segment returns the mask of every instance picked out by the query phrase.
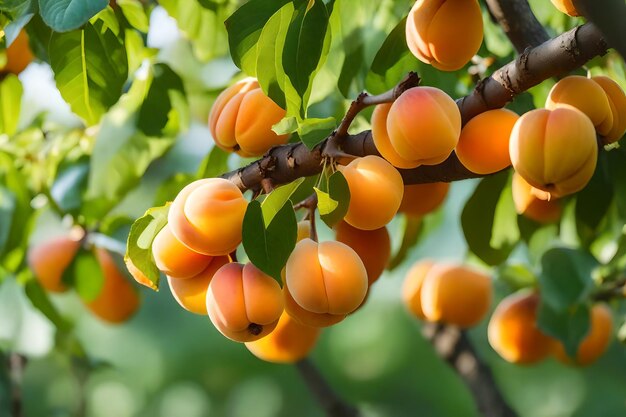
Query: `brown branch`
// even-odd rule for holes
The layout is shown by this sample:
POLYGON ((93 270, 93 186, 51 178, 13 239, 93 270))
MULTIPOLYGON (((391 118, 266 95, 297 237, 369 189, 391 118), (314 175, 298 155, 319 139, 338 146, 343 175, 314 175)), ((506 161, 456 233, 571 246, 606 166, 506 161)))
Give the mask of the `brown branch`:
MULTIPOLYGON (((491 109, 501 108, 519 94, 549 78, 577 69, 596 56, 606 54, 607 44, 598 30, 593 24, 585 24, 571 30, 532 49, 527 49, 514 61, 495 71, 493 75, 479 82, 471 94, 456 101, 464 124, 476 115, 491 109)), ((302 143, 284 145, 273 148, 265 156, 245 167, 223 174, 222 177, 232 181, 242 190, 257 188, 263 178, 271 178, 275 185, 288 183, 298 178, 319 174, 322 170, 324 148, 333 135, 310 150, 302 143)), ((446 182, 481 176, 471 172, 461 165, 453 153, 448 159, 441 164, 433 166, 423 166, 410 170, 400 170, 406 184, 410 184, 445 181, 446 182)), ((354 135, 348 135, 343 142, 342 150, 355 156, 378 155, 369 130, 354 135)))
POLYGON ((536 18, 526 0, 486 0, 490 13, 501 27, 519 54, 529 47, 535 47, 547 41, 549 37, 546 31, 536 18))
POLYGON ((433 345, 438 354, 453 368, 464 381, 472 393, 477 405, 480 415, 487 417, 516 417, 516 413, 509 407, 499 390, 489 367, 481 361, 468 338, 466 333, 454 327, 431 323, 425 323, 423 328, 424 335, 433 345))
POLYGON ((624 60, 626 57, 626 3, 622 0, 574 0, 574 5, 577 11, 591 22, 598 26, 599 29, 606 39, 609 45, 617 50, 624 60))
POLYGON ((24 415, 22 396, 22 383, 24 371, 26 364, 26 357, 17 353, 11 353, 8 358, 11 387, 11 417, 23 417, 24 415))
POLYGON ((316 367, 309 359, 306 358, 294 364, 308 387, 326 413, 327 417, 360 417, 358 409, 342 400, 327 382, 316 367))

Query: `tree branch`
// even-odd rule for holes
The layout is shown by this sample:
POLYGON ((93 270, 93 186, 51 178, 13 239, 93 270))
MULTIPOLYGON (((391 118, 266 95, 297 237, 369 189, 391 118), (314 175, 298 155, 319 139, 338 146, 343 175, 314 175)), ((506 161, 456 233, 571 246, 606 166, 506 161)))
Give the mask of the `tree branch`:
POLYGON ((423 327, 424 336, 431 342, 437 352, 459 375, 464 381, 472 393, 477 405, 480 415, 487 417, 516 417, 516 413, 509 407, 499 391, 490 369, 479 358, 465 332, 453 327, 439 324, 427 323, 423 327))
POLYGON ((17 353, 11 353, 8 358, 11 386, 11 417, 23 417, 24 415, 22 396, 22 383, 24 371, 26 364, 26 357, 17 353))
POLYGON ((535 47, 547 41, 549 37, 546 31, 536 18, 526 0, 485 0, 492 15, 501 27, 519 54, 529 47, 535 47))
POLYGON ((328 417, 360 417, 359 411, 351 405, 344 402, 330 386, 312 362, 306 358, 294 364, 310 390, 326 413, 328 417))
POLYGON ((626 57, 626 3, 622 0, 574 0, 574 5, 577 11, 583 15, 589 21, 597 25, 601 32, 605 37, 609 45, 617 50, 624 60, 626 57))
MULTIPOLYGON (((497 70, 489 77, 479 82, 471 94, 456 101, 464 124, 476 115, 491 109, 501 108, 519 94, 549 78, 566 73, 580 67, 594 57, 606 53, 607 45, 599 31, 593 24, 585 24, 571 30, 532 49, 527 49, 514 61, 497 70)), ((325 146, 334 137, 331 135, 311 150, 301 143, 278 146, 273 148, 263 157, 245 167, 223 174, 222 178, 232 180, 241 190, 256 189, 264 178, 270 178, 275 185, 288 183, 298 178, 321 173, 325 146)), ((406 184, 426 183, 444 181, 446 182, 481 176, 466 170, 454 153, 441 164, 433 166, 423 166, 410 170, 400 170, 406 184)), ((343 151, 356 156, 378 155, 369 130, 353 135, 347 135, 342 145, 343 151)))

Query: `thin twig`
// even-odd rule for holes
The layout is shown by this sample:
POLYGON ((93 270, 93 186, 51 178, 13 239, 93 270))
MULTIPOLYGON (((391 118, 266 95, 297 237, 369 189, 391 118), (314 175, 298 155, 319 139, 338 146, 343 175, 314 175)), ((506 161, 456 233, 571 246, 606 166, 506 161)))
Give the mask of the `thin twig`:
POLYGON ((317 193, 313 192, 310 196, 298 203, 294 205, 294 210, 304 208, 308 210, 307 217, 310 223, 310 239, 316 242, 318 241, 318 236, 316 228, 316 213, 318 202, 317 193))
POLYGON ((328 417, 359 417, 360 414, 357 408, 347 403, 335 392, 308 357, 294 364, 311 392, 325 412, 328 417))
POLYGON ((17 353, 11 353, 8 358, 11 384, 11 413, 12 417, 24 417, 22 395, 22 385, 24 370, 26 363, 26 357, 17 353))
POLYGON ((548 40, 549 37, 546 31, 536 18, 526 0, 486 0, 490 13, 501 27, 519 54, 529 47, 535 47, 548 40))

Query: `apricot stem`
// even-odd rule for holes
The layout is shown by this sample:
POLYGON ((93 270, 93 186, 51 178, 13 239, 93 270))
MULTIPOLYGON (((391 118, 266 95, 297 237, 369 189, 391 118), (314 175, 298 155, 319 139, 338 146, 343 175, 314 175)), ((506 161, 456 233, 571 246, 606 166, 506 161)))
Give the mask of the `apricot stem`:
POLYGON ((306 358, 296 362, 295 366, 311 392, 325 412, 328 417, 359 417, 360 413, 357 408, 341 399, 339 396, 328 383, 320 372, 310 359, 306 358))
POLYGON ((316 227, 315 211, 317 210, 317 206, 318 202, 317 194, 314 192, 308 197, 304 200, 294 205, 294 210, 305 208, 308 210, 307 217, 310 223, 310 239, 316 242, 318 241, 318 237, 316 227))

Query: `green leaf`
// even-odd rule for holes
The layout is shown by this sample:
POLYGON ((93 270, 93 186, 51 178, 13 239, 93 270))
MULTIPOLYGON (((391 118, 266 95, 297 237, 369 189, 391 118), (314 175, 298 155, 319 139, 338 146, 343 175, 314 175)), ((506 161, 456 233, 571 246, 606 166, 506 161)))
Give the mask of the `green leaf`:
POLYGON ((4 133, 10 136, 16 132, 19 120, 23 90, 21 83, 16 75, 10 74, 0 83, 0 133, 4 133))
POLYGON ((81 30, 64 33, 53 33, 49 45, 50 64, 54 72, 56 84, 65 100, 70 106, 73 112, 80 116, 90 126, 99 123, 101 117, 120 97, 123 87, 128 75, 128 68, 127 57, 123 41, 110 30, 103 29, 102 21, 98 21, 94 24, 88 23, 81 30))
POLYGON ((291 204, 286 204, 277 212, 269 225, 265 226, 263 211, 259 202, 255 199, 248 206, 243 222, 243 246, 251 262, 262 271, 271 276, 282 286, 281 272, 296 244, 297 232, 297 222, 294 210, 291 204))
POLYGON ((231 154, 216 146, 214 146, 204 159, 201 162, 196 174, 197 178, 211 178, 216 177, 228 171, 228 160, 231 154))
POLYGON ((163 205, 174 200, 182 188, 197 179, 196 176, 188 173, 177 173, 164 181, 160 184, 154 199, 154 205, 158 206, 163 205))
POLYGON ((512 195, 512 186, 509 181, 501 193, 494 213, 492 233, 490 242, 490 246, 496 249, 502 249, 507 250, 514 247, 520 239, 520 231, 517 222, 517 215, 512 195))
POLYGON ((19 34, 22 29, 26 26, 35 15, 38 9, 38 5, 37 0, 5 0, 0 2, 0 10, 6 13, 12 20, 3 28, 5 35, 5 41, 7 47, 12 44, 19 34))
POLYGON ((337 171, 329 177, 327 190, 329 198, 336 203, 332 209, 329 204, 323 210, 320 206, 320 217, 322 221, 332 228, 336 224, 344 218, 347 212, 350 200, 350 192, 347 181, 341 172, 337 171))
POLYGON ((95 300, 100 293, 104 284, 104 274, 100 265, 93 251, 81 248, 77 253, 70 264, 63 273, 62 281, 67 285, 74 288, 80 298, 87 302, 95 300))
POLYGON ((298 124, 297 132, 302 142, 310 149, 311 149, 322 141, 327 137, 336 129, 337 125, 336 121, 334 117, 322 118, 324 119, 314 118, 308 118, 298 124))
POLYGON ((14 214, 17 206, 15 195, 7 188, 0 185, 0 254, 3 254, 9 238, 14 214))
POLYGON ((608 161, 610 175, 613 180, 613 190, 616 204, 619 214, 622 219, 626 218, 626 146, 623 146, 606 153, 608 161))
POLYGON ((167 218, 169 210, 169 204, 161 207, 155 207, 147 210, 143 216, 135 221, 131 227, 128 237, 125 258, 126 262, 131 261, 136 268, 147 277, 153 285, 153 289, 158 290, 159 287, 160 273, 155 264, 152 254, 152 242, 158 233, 167 223, 167 218))
POLYGON ((513 244, 504 244, 499 248, 492 247, 491 243, 494 231, 494 220, 498 204, 500 197, 508 182, 509 176, 509 172, 503 172, 485 178, 481 181, 470 198, 465 205, 462 213, 461 220, 464 234, 470 250, 482 260, 489 265, 496 265, 501 263, 508 258, 515 245, 513 244))
POLYGON ((320 215, 332 213, 339 205, 338 201, 331 198, 329 194, 323 191, 316 187, 313 188, 317 196, 318 202, 318 210, 320 215))
POLYGON ((63 332, 71 330, 72 325, 65 318, 64 319, 50 300, 47 293, 35 279, 28 279, 24 288, 26 296, 28 297, 34 307, 42 313, 55 325, 57 329, 63 332))
POLYGON ((525 266, 524 264, 508 264, 500 266, 497 270, 496 279, 507 283, 511 288, 514 291, 525 288, 536 286, 538 280, 534 273, 525 266))
POLYGON ((291 195, 297 190, 300 185, 304 182, 304 178, 300 178, 290 183, 279 187, 278 187, 271 192, 264 200, 261 204, 263 214, 263 218, 265 226, 268 227, 271 223, 276 215, 286 204, 293 205, 293 204, 290 200, 291 195))
POLYGON ((133 27, 138 30, 144 33, 147 33, 149 29, 149 22, 148 17, 144 9, 142 2, 138 0, 117 0, 117 4, 120 8, 124 16, 133 27))
POLYGON ((109 0, 39 0, 39 7, 41 16, 47 25, 57 32, 64 32, 79 28, 99 12, 107 7, 109 0))
POLYGON ((590 312, 588 307, 583 304, 576 304, 565 310, 556 310, 542 300, 538 310, 537 324, 541 331, 560 340, 563 344, 568 355, 575 358, 578 347, 588 332, 590 327, 590 312))
POLYGON ((596 237, 601 221, 605 217, 613 199, 613 179, 609 171, 608 160, 606 152, 600 152, 598 156, 598 164, 593 176, 587 184, 584 189, 576 194, 576 202, 575 213, 578 233, 582 241, 589 243, 596 237))
POLYGON ((592 273, 599 263, 586 251, 564 248, 554 248, 545 252, 541 260, 542 270, 539 280, 543 301, 556 311, 561 312, 580 302, 584 301, 593 287, 592 273))
POLYGON ((75 163, 70 165, 58 174, 50 190, 51 195, 59 207, 66 213, 73 212, 81 207, 82 201, 82 196, 87 184, 89 169, 89 161, 75 163))
POLYGON ((404 216, 402 241, 400 247, 389 263, 388 270, 391 271, 401 264, 406 258, 410 250, 418 243, 423 231, 423 219, 410 216, 404 216))

